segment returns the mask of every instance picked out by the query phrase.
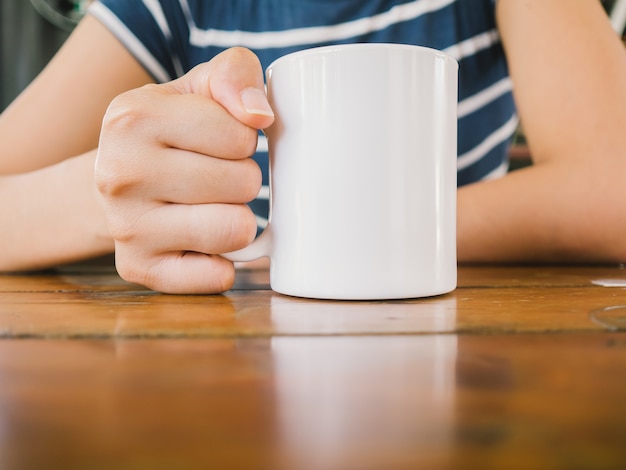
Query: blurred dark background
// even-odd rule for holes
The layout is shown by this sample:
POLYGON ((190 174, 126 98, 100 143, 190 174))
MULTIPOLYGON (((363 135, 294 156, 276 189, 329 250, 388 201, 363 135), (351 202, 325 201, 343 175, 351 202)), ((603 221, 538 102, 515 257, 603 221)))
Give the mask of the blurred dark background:
POLYGON ((88 2, 80 0, 0 0, 0 110, 4 109, 12 100, 40 71, 63 43, 82 14, 88 2))

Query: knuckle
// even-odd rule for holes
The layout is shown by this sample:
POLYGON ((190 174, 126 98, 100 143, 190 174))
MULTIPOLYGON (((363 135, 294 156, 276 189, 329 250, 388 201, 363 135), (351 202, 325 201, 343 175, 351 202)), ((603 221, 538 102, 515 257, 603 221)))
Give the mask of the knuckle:
POLYGON ((152 101, 152 97, 157 90, 157 85, 149 84, 136 89, 125 92, 114 98, 110 103, 103 119, 102 128, 103 132, 112 132, 116 133, 121 132, 132 132, 143 127, 143 125, 148 117, 148 110, 152 101))
POLYGON ((116 243, 134 256, 147 248, 156 237, 163 236, 162 234, 155 234, 155 230, 150 228, 153 224, 154 210, 148 209, 131 204, 124 204, 117 202, 107 206, 106 211, 109 233, 116 243))
POLYGON ((106 197, 116 197, 126 192, 130 189, 142 184, 145 167, 139 164, 136 152, 141 151, 138 145, 142 136, 151 126, 147 125, 151 115, 150 106, 150 96, 154 94, 149 88, 157 85, 146 85, 140 89, 129 91, 118 96, 111 102, 103 119, 101 134, 97 155, 94 174, 96 187, 101 194, 106 197))
POLYGON ((106 198, 112 198, 117 196, 123 192, 128 186, 128 184, 123 182, 123 178, 120 176, 125 173, 119 170, 119 165, 110 159, 105 157, 105 153, 103 149, 99 149, 98 152, 98 157, 96 160, 96 166, 94 172, 95 183, 99 193, 106 198))
POLYGON ((106 198, 115 198, 121 196, 140 183, 139 175, 134 171, 129 168, 130 159, 119 158, 111 154, 107 155, 104 149, 99 149, 94 175, 96 187, 100 194, 106 198))
POLYGON ((133 260, 121 254, 119 250, 116 253, 116 269, 120 277, 128 282, 150 287, 151 283, 147 271, 140 266, 133 260))
POLYGON ((168 270, 166 265, 167 257, 162 256, 144 259, 138 259, 133 256, 121 256, 116 253, 116 269, 121 278, 128 282, 140 285, 159 291, 164 291, 168 290, 168 270))
POLYGON ((127 220, 120 217, 110 217, 108 220, 108 227, 110 235, 116 242, 120 243, 129 244, 133 242, 137 239, 137 232, 135 224, 128 223, 127 220))
POLYGON ((236 66, 249 63, 260 64, 258 57, 249 49, 245 47, 235 46, 230 48, 223 52, 224 57, 231 63, 236 66))

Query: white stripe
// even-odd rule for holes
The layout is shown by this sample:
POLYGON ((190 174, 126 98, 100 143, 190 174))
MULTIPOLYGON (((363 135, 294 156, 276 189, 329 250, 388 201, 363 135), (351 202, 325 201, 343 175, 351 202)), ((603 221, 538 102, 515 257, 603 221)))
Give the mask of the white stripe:
MULTIPOLYGON (((256 198, 258 200, 269 200, 270 191, 269 186, 265 185, 261 187, 261 188, 256 198)), ((255 214, 256 219, 257 227, 261 228, 265 228, 268 223, 268 219, 267 219, 255 214)))
POLYGON ((172 36, 165 15, 158 1, 159 0, 143 0, 145 7, 149 10, 156 22, 164 36, 169 40, 172 36))
POLYGON ((270 190, 269 191, 269 186, 265 185, 263 186, 262 186, 257 196, 256 195, 256 199, 267 200, 269 200, 270 190))
POLYGON ((179 3, 185 17, 187 21, 188 26, 192 25, 193 21, 190 8, 189 9, 188 1, 186 0, 179 0, 179 3))
POLYGON ((480 179, 484 181, 489 180, 496 179, 500 178, 504 176, 508 173, 509 167, 509 162, 505 160, 502 164, 492 171, 480 179))
MULTIPOLYGON (((286 47, 347 39, 353 37, 385 29, 393 24, 411 20, 430 12, 438 10, 452 4, 456 0, 417 0, 406 4, 398 5, 383 13, 376 15, 335 25, 303 28, 273 32, 262 32, 230 31, 213 29, 203 30, 190 23, 190 44, 199 47, 213 46, 227 47, 236 45, 259 49, 266 48, 286 47)), ((187 0, 180 1, 186 4, 187 0)))
MULTIPOLYGON (((172 37, 171 30, 170 30, 164 13, 158 0, 143 0, 144 5, 151 13, 163 35, 169 41, 172 37)), ((182 76, 185 72, 178 56, 172 56, 172 60, 177 76, 182 76)))
POLYGON ((146 68, 159 82, 165 82, 172 79, 167 71, 129 29, 121 22, 117 16, 99 2, 93 2, 89 9, 89 13, 95 17, 108 27, 110 31, 114 32, 117 36, 128 49, 146 68))
POLYGON ((457 169, 461 170, 468 167, 479 160, 491 150, 511 136, 516 129, 518 124, 518 120, 517 115, 514 114, 505 124, 491 134, 476 147, 457 158, 457 169))
POLYGON ((261 134, 258 138, 257 147, 256 151, 259 152, 267 152, 268 150, 268 144, 267 137, 261 134))
POLYGON ((442 51, 458 60, 474 55, 480 51, 488 48, 500 41, 498 32, 495 29, 490 31, 484 32, 473 37, 451 46, 442 51))
POLYGON ((459 103, 457 112, 459 118, 466 116, 483 107, 508 92, 512 90, 512 83, 509 77, 505 77, 482 91, 465 99, 459 103))

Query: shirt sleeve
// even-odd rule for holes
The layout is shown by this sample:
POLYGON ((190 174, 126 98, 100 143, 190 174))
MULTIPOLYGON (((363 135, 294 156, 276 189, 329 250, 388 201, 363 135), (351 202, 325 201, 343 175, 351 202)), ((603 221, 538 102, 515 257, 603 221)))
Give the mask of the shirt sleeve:
MULTIPOLYGON (((180 62, 183 49, 180 39, 181 34, 174 35, 173 31, 180 34, 181 25, 186 26, 186 22, 181 20, 184 15, 180 12, 173 16, 177 21, 171 22, 163 8, 163 2, 152 0, 98 0, 90 5, 88 13, 102 23, 108 30, 112 32, 157 82, 162 83, 183 75, 184 69, 180 62)), ((170 2, 167 4, 176 4, 179 2, 170 2)))

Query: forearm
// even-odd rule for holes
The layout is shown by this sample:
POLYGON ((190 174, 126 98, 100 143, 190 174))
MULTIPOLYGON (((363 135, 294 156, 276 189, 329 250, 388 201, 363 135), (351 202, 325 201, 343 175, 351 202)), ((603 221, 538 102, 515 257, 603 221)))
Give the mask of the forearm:
POLYGON ((14 175, 0 176, 0 218, 3 222, 0 234, 0 245, 3 249, 0 259, 0 271, 19 271, 45 268, 102 255, 113 251, 113 243, 108 234, 104 217, 94 184, 93 171, 95 156, 94 151, 33 172, 14 175))
POLYGON ((622 126, 626 119, 626 55, 599 2, 590 0, 572 2, 568 0, 500 0, 497 4, 498 26, 506 53, 517 105, 534 163, 530 168, 513 172, 500 180, 474 184, 459 190, 458 239, 460 261, 495 262, 626 262, 626 199, 623 195, 623 176, 626 172, 626 143, 622 126))
POLYGON ((619 180, 624 171, 624 165, 613 159, 606 159, 601 166, 591 162, 572 162, 568 165, 545 163, 511 173, 502 179, 479 183, 458 189, 458 254, 460 262, 573 262, 618 263, 626 262, 626 199, 623 195, 623 185, 619 180), (616 168, 606 168, 613 163, 616 168))

